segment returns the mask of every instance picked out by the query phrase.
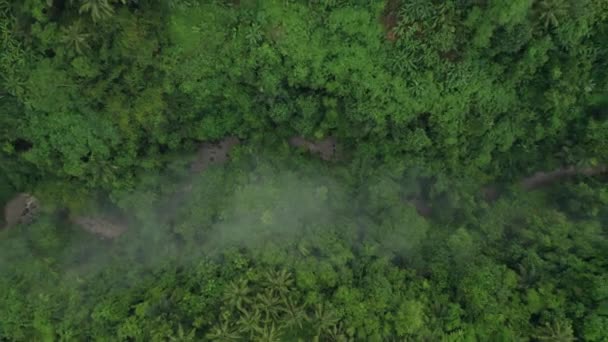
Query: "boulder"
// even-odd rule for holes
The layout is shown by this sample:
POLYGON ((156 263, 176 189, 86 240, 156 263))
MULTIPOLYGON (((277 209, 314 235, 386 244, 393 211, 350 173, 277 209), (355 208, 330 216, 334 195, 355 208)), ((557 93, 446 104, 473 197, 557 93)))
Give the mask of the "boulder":
POLYGON ((39 212, 39 201, 33 196, 26 193, 20 193, 11 199, 4 207, 4 215, 6 223, 6 227, 9 228, 16 225, 23 224, 30 224, 35 220, 39 212))

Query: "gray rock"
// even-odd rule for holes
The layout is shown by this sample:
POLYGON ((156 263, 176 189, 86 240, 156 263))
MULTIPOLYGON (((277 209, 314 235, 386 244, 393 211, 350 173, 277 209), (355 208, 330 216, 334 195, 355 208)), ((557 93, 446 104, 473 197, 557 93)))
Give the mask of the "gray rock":
POLYGON ((30 224, 36 219, 39 213, 40 209, 38 200, 32 195, 25 193, 20 193, 10 200, 4 207, 4 215, 6 223, 6 227, 9 228, 21 224, 30 224))

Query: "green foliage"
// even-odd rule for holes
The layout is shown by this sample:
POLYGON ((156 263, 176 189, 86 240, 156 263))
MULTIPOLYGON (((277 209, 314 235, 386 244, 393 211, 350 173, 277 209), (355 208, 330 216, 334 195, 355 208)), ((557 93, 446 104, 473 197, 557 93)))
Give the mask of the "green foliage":
POLYGON ((91 17, 94 22, 111 16, 114 12, 113 8, 110 3, 106 0, 83 0, 79 8, 79 13, 90 13, 91 17))
POLYGON ((608 191, 605 174, 583 175, 531 194, 510 185, 535 172, 572 165, 584 170, 599 170, 608 163, 608 4, 601 0, 433 1, 310 1, 0 0, 0 204, 19 192, 34 193, 44 206, 37 222, 0 231, 0 341, 76 340, 191 341, 519 341, 606 341, 608 334, 608 239, 608 191), (242 143, 230 153, 230 163, 210 167, 200 175, 188 173, 188 164, 198 144, 237 135, 242 143), (80 230, 70 218, 96 213, 124 217, 129 231, 112 241, 103 241, 80 230), (340 143, 340 160, 325 162, 288 145, 290 136, 316 140, 330 136, 340 143), (492 201, 481 200, 479 188, 494 183, 503 196, 492 201))

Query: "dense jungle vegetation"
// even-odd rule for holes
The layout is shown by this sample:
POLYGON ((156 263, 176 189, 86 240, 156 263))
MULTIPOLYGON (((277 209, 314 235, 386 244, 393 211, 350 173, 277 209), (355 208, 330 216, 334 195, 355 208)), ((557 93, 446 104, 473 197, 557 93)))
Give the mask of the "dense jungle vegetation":
MULTIPOLYGON (((41 204, 35 220, 7 225, 0 232, 0 341, 608 341, 608 51, 608 0, 0 0, 0 205, 27 192, 41 204), (197 149, 233 136, 228 160, 196 169, 197 149), (127 228, 103 236, 104 227, 81 229, 83 218, 110 215, 127 228), (539 186, 521 186, 527 176, 569 168, 572 173, 539 186), (318 156, 311 144, 332 137, 338 144, 336 153, 318 156)), ((1 220, 11 223, 8 208, 1 220)))

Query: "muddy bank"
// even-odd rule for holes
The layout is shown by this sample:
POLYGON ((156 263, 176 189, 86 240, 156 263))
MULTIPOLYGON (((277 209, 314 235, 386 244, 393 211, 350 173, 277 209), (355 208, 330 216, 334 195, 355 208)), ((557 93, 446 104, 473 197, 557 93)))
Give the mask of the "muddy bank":
MULTIPOLYGON (((114 239, 125 233, 128 229, 128 222, 124 215, 109 215, 106 213, 95 213, 97 214, 69 215, 68 221, 79 228, 103 239, 114 239)), ((200 174, 213 165, 220 165, 226 163, 230 158, 230 153, 235 146, 241 143, 237 137, 227 137, 221 140, 212 142, 204 142, 200 145, 193 161, 189 166, 190 175, 200 174)), ((192 188, 192 178, 190 177, 182 186, 181 190, 171 196, 171 202, 175 204, 175 208, 169 208, 170 214, 175 213, 177 208, 183 201, 187 194, 192 188)))
POLYGON ((580 175, 587 176, 593 176, 602 174, 608 172, 608 166, 602 165, 602 166, 582 168, 578 168, 573 166, 561 168, 550 172, 538 172, 529 177, 525 178, 520 182, 520 186, 526 191, 530 191, 542 188, 543 187, 549 186, 559 181, 565 180, 572 177, 580 175))
POLYGON ((289 145, 293 147, 305 149, 312 154, 318 155, 322 159, 326 161, 331 161, 337 159, 338 155, 338 149, 337 138, 330 136, 325 138, 321 140, 315 141, 308 140, 300 136, 294 136, 289 139, 289 145))
MULTIPOLYGON (((584 168, 572 166, 564 167, 548 172, 539 171, 530 176, 524 178, 517 183, 520 188, 525 191, 535 191, 555 184, 560 182, 564 182, 576 176, 596 176, 608 173, 608 165, 601 165, 594 167, 584 167, 584 168)), ((491 202, 495 201, 503 195, 498 185, 489 185, 482 188, 479 192, 479 196, 486 201, 491 202)), ((410 199, 405 202, 417 209, 418 214, 425 217, 430 217, 432 214, 432 206, 428 203, 420 199, 410 199)))
POLYGON ((230 152, 236 145, 240 144, 240 140, 236 137, 228 137, 216 142, 206 142, 201 144, 197 153, 197 157, 190 167, 192 173, 198 173, 202 172, 212 165, 218 164, 222 164, 228 161, 230 152))
MULTIPOLYGON (((581 167, 569 166, 546 172, 537 172, 520 180, 517 184, 524 191, 532 191, 564 181, 576 176, 595 176, 608 173, 608 165, 603 165, 594 167, 581 167)), ((227 137, 219 141, 202 143, 199 148, 195 159, 189 166, 191 175, 195 175, 205 171, 211 166, 224 164, 230 160, 230 154, 234 147, 242 142, 236 137, 227 137)), ((7 228, 21 224, 28 224, 34 221, 39 211, 39 201, 33 196, 26 193, 20 193, 5 204, 4 211, 5 222, 0 222, 0 229, 7 228)), ((102 215, 82 215, 74 217, 69 217, 69 221, 87 231, 102 238, 113 239, 123 234, 127 229, 126 220, 102 215)), ((338 140, 334 137, 330 136, 321 140, 313 141, 300 136, 294 136, 288 139, 288 144, 293 147, 302 149, 327 161, 334 161, 339 159, 338 140)), ((186 198, 188 193, 192 191, 192 177, 189 177, 177 192, 168 198, 174 205, 167 210, 167 214, 175 213, 186 198)), ((433 207, 430 201, 415 197, 404 199, 404 202, 415 208, 419 215, 429 218, 433 213, 433 207)), ((503 193, 498 185, 488 185, 479 190, 478 195, 488 202, 496 201, 503 193)))
POLYGON ((394 43, 397 39, 396 29, 399 22, 399 14, 400 0, 388 0, 386 2, 384 10, 381 16, 380 21, 386 33, 385 34, 387 40, 394 43))

